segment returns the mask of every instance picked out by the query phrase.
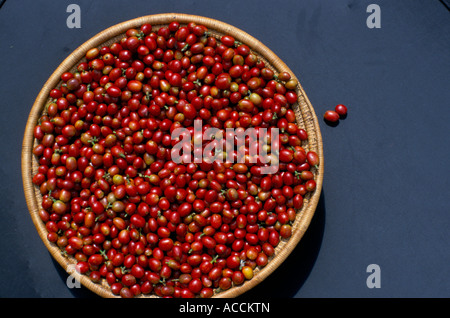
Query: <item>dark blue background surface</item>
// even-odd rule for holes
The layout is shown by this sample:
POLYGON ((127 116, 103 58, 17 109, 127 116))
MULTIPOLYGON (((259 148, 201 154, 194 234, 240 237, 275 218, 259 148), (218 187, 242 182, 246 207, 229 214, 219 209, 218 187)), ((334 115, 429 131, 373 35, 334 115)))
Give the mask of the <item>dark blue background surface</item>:
POLYGON ((450 134, 450 12, 439 0, 363 1, 350 0, 208 1, 193 0, 139 1, 28 1, 6 0, 0 8, 0 104, 2 115, 0 119, 0 203, 1 223, 0 297, 96 297, 86 289, 68 289, 65 284, 67 276, 46 250, 35 229, 29 216, 23 192, 20 165, 22 139, 29 111, 43 84, 67 55, 88 39, 109 26, 143 15, 173 12, 201 15, 230 23, 262 41, 292 69, 300 80, 319 117, 324 144, 325 170, 323 193, 315 216, 304 238, 285 263, 259 286, 245 295, 289 298, 354 297, 450 297, 450 181, 449 156, 450 134), (349 106, 349 116, 335 127, 327 126, 321 118, 323 112, 339 103, 349 106), (377 3, 381 9, 381 29, 369 29, 366 25, 367 5, 377 3), (81 29, 68 29, 66 8, 71 2, 81 6, 81 29), (371 289, 366 286, 368 264, 378 264, 381 269, 381 288, 371 289))

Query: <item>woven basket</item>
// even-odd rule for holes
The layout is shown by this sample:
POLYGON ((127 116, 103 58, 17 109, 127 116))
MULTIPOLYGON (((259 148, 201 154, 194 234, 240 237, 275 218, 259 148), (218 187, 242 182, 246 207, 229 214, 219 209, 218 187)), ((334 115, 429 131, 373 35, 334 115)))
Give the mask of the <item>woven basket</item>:
MULTIPOLYGON (((86 51, 91 48, 110 44, 119 40, 129 28, 136 28, 145 23, 149 23, 155 28, 167 25, 173 21, 177 21, 181 24, 186 24, 190 22, 205 25, 214 36, 226 34, 233 36, 236 40, 248 45, 252 51, 277 73, 284 71, 289 72, 293 78, 298 80, 293 72, 268 48, 262 43, 245 32, 229 24, 209 18, 192 15, 172 13, 145 16, 124 22, 111 27, 101 32, 84 43, 68 56, 53 73, 44 85, 37 97, 30 112, 25 131, 22 150, 22 173, 24 190, 29 212, 40 237, 55 260, 69 273, 74 275, 75 258, 63 256, 59 248, 47 240, 47 231, 39 216, 39 211, 42 197, 37 186, 32 184, 32 176, 37 172, 38 164, 32 153, 35 142, 33 132, 39 118, 49 100, 49 92, 60 84, 60 77, 62 73, 73 70, 84 58, 86 51)), ((298 102, 294 107, 297 117, 298 126, 306 130, 309 138, 303 146, 307 150, 312 150, 318 153, 320 160, 320 166, 314 172, 317 185, 316 191, 305 196, 303 207, 298 213, 293 226, 292 236, 287 240, 281 240, 268 264, 263 268, 255 270, 254 277, 239 286, 234 286, 228 290, 215 294, 214 297, 230 298, 238 296, 248 291, 269 276, 288 256, 300 241, 308 227, 316 209, 322 188, 324 165, 322 138, 317 118, 313 108, 299 81, 297 88, 298 102)), ((101 297, 115 297, 106 282, 93 283, 86 275, 76 275, 82 285, 101 297)))

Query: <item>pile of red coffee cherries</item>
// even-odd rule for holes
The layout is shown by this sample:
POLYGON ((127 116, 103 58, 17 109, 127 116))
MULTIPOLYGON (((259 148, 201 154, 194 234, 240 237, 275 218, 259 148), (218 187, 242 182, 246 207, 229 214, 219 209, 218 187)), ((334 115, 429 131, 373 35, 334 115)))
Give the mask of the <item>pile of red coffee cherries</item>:
MULTIPOLYGON (((316 189, 316 169, 320 163, 317 153, 305 150, 308 133, 297 126, 293 106, 297 101, 297 81, 286 72, 277 73, 246 45, 238 42, 230 35, 213 35, 206 27, 192 22, 184 25, 174 21, 168 25, 156 28, 148 24, 128 30, 122 39, 110 45, 89 49, 74 71, 61 74, 61 84, 50 91, 49 100, 34 129, 36 144, 33 151, 39 166, 32 179, 42 196, 40 216, 48 232, 47 239, 60 248, 62 253, 76 260, 76 270, 96 283, 107 281, 113 294, 128 297, 151 295, 162 297, 207 297, 245 283, 273 258, 279 242, 290 238, 293 232, 292 225, 305 197, 316 189), (225 135, 228 128, 237 129, 254 128, 256 132, 271 128, 279 128, 278 151, 270 151, 272 143, 266 142, 267 160, 252 161, 250 147, 258 141, 247 136, 243 147, 234 150, 225 160, 175 161, 171 150, 180 141, 171 137, 176 128, 185 128, 192 133, 195 120, 201 120, 203 129, 216 128, 225 135), (262 174, 262 168, 276 164, 276 173, 262 174), (236 163, 239 154, 245 159, 236 163)), ((264 141, 272 141, 270 132, 264 141)), ((195 137, 188 143, 194 146, 195 137)), ((238 144, 236 136, 231 143, 238 144)))

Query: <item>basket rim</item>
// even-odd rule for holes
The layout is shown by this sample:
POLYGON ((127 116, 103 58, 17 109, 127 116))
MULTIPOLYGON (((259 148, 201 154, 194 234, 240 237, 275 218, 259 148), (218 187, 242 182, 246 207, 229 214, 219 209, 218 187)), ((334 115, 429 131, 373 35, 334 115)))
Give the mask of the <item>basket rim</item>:
MULTIPOLYGON (((282 249, 278 250, 276 256, 264 267, 256 272, 254 277, 243 284, 219 293, 212 296, 218 298, 230 298, 239 296, 259 284, 275 271, 291 253, 298 244, 306 231, 313 217, 319 201, 323 185, 324 161, 322 137, 317 117, 310 101, 294 72, 271 50, 261 42, 246 32, 230 24, 214 19, 201 16, 181 13, 159 13, 161 14, 146 15, 116 24, 98 33, 83 43, 65 58, 46 81, 33 104, 26 124, 22 147, 21 164, 23 185, 26 201, 30 215, 41 239, 53 257, 68 274, 74 274, 73 268, 70 268, 68 259, 60 253, 60 249, 55 245, 47 240, 47 234, 45 226, 39 216, 39 204, 35 195, 39 195, 32 181, 33 159, 34 127, 46 103, 50 90, 58 85, 62 73, 69 70, 83 58, 87 50, 93 47, 98 47, 112 38, 124 34, 127 29, 137 27, 145 23, 149 23, 153 26, 166 25, 172 21, 177 21, 181 24, 192 22, 205 25, 208 29, 223 34, 230 34, 237 40, 249 46, 251 50, 264 58, 278 71, 287 71, 298 83, 299 104, 302 97, 302 107, 308 111, 307 124, 313 128, 314 135, 309 136, 309 141, 319 156, 320 164, 315 175, 317 185, 303 210, 301 217, 297 216, 294 223, 297 227, 282 249)), ((100 296, 105 298, 116 297, 106 285, 94 283, 85 275, 76 275, 83 286, 100 296)))

